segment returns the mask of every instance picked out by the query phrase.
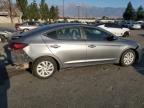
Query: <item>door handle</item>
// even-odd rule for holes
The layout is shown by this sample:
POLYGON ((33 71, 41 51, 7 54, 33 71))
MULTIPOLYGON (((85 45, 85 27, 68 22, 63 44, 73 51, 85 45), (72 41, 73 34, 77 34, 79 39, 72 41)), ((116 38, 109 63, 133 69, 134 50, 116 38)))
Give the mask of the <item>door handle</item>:
POLYGON ((97 46, 93 45, 90 45, 87 47, 91 48, 95 48, 97 46))
POLYGON ((50 47, 55 48, 59 48, 61 46, 57 45, 50 45, 50 47))

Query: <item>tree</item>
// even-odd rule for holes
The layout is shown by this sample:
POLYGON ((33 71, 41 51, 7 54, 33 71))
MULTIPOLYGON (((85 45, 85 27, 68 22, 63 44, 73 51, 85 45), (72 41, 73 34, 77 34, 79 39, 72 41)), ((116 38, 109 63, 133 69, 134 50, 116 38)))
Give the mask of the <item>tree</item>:
POLYGON ((129 2, 125 11, 123 14, 123 18, 126 20, 134 20, 136 17, 136 13, 131 3, 132 2, 129 2))
POLYGON ((137 11, 137 20, 141 20, 144 19, 144 8, 141 6, 140 6, 137 11))
POLYGON ((50 11, 49 19, 50 17, 50 19, 54 19, 54 13, 55 9, 54 6, 51 6, 50 11))
POLYGON ((11 23, 13 23, 13 13, 14 15, 13 9, 13 5, 11 0, 0 0, 0 7, 1 9, 0 10, 3 11, 8 11, 9 12, 10 20, 11 18, 11 23))
POLYGON ((45 3, 45 0, 41 0, 40 7, 40 11, 41 19, 46 21, 46 23, 49 17, 49 9, 47 3, 45 3))
POLYGON ((54 18, 55 20, 58 19, 59 15, 59 9, 57 5, 55 8, 55 17, 54 18))
POLYGON ((22 19, 27 20, 28 18, 28 13, 29 15, 28 11, 29 13, 28 8, 28 1, 26 0, 16 0, 17 6, 22 13, 23 13, 22 18, 22 19))
POLYGON ((9 11, 10 15, 11 23, 13 23, 12 12, 12 5, 11 0, 8 0, 9 4, 9 11))
POLYGON ((40 18, 40 14, 36 1, 35 0, 29 5, 28 10, 29 15, 28 13, 28 15, 30 20, 38 20, 40 18))
POLYGON ((59 14, 59 10, 57 6, 55 7, 56 6, 51 6, 50 11, 50 20, 51 18, 54 22, 57 18, 58 19, 59 14))

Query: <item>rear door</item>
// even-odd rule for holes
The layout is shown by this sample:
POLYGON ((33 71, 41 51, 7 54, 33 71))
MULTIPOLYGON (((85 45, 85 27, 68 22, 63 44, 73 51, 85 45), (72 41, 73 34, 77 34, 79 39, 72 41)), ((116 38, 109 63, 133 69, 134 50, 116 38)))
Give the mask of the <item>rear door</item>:
POLYGON ((46 43, 48 46, 48 47, 53 54, 61 60, 61 62, 65 65, 63 66, 68 66, 80 64, 84 62, 85 62, 86 58, 86 43, 87 42, 83 41, 81 33, 81 28, 79 27, 64 27, 60 28, 56 30, 52 31, 48 33, 47 32, 47 37, 51 39, 52 39, 51 41, 48 39, 46 43))

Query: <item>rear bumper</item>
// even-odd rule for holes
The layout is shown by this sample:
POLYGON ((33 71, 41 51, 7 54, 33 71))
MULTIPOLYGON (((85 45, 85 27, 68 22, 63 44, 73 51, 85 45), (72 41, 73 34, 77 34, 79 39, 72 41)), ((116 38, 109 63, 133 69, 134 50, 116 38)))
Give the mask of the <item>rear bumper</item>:
POLYGON ((11 50, 11 53, 12 63, 17 66, 24 67, 28 68, 29 67, 29 63, 33 61, 32 60, 23 50, 11 50))

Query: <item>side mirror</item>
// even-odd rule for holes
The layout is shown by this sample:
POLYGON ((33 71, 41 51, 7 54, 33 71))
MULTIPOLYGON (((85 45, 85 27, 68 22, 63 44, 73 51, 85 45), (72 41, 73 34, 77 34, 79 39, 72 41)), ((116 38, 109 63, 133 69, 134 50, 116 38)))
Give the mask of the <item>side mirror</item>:
POLYGON ((106 38, 109 42, 110 41, 116 40, 116 37, 112 35, 110 36, 109 36, 106 38))

